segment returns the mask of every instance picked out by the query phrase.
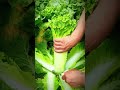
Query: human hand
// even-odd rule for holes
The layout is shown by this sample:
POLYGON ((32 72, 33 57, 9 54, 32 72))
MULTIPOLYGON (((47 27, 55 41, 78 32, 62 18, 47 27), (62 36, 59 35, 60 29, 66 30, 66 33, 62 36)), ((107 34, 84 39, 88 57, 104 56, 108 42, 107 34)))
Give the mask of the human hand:
POLYGON ((73 69, 73 70, 66 71, 62 77, 63 81, 64 79, 66 83, 67 83, 72 87, 76 88, 81 86, 82 88, 84 86, 85 82, 85 74, 84 74, 78 70, 73 69))
POLYGON ((77 41, 78 40, 74 38, 76 37, 68 36, 66 36, 66 37, 54 39, 54 50, 57 52, 63 52, 67 51, 71 48, 76 45, 77 41))

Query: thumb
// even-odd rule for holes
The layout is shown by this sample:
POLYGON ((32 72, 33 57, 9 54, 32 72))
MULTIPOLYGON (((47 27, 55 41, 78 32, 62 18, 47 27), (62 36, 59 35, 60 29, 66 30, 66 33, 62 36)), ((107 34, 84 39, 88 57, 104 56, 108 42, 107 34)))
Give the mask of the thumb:
POLYGON ((56 38, 55 37, 54 42, 60 42, 64 40, 64 38, 56 38))
POLYGON ((66 80, 66 76, 67 75, 63 74, 62 79, 65 80, 66 80))

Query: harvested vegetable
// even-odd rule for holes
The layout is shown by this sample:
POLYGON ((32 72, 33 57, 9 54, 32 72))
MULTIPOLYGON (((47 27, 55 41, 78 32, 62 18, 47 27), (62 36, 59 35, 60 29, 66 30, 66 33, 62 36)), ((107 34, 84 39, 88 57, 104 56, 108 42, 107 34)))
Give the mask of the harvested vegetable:
POLYGON ((70 35, 74 30, 76 26, 82 12, 84 8, 85 2, 84 0, 37 0, 36 3, 36 9, 35 7, 36 15, 35 21, 36 25, 36 32, 38 32, 36 36, 35 58, 36 76, 37 74, 36 78, 37 82, 41 82, 37 84, 37 90, 80 90, 80 88, 73 88, 68 84, 61 78, 63 73, 67 70, 74 69, 85 71, 85 57, 84 59, 85 52, 84 43, 84 39, 74 47, 70 50, 66 52, 60 53, 55 52, 54 49, 53 44, 53 40, 56 38, 61 38, 70 35), (39 41, 37 41, 39 37, 40 38, 42 39, 39 41), (42 33, 41 35, 39 32, 43 32, 42 33), (42 85, 44 87, 39 87, 42 85))

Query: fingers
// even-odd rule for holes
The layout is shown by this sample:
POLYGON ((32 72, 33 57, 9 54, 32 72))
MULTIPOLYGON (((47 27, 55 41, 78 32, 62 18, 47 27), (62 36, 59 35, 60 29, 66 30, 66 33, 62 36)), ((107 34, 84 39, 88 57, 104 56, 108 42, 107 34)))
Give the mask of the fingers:
POLYGON ((71 36, 66 36, 66 37, 54 39, 54 48, 55 52, 61 53, 64 52, 68 51, 73 45, 72 44, 74 43, 70 42, 73 40, 69 37, 71 36))
POLYGON ((58 50, 63 49, 63 47, 61 46, 54 45, 54 48, 58 50))
POLYGON ((84 75, 78 70, 73 69, 65 72, 64 71, 64 75, 62 77, 63 80, 65 80, 65 82, 69 84, 71 86, 75 88, 77 87, 84 86, 84 75))
POLYGON ((56 50, 55 48, 55 52, 60 53, 67 51, 65 50, 56 50))
POLYGON ((63 40, 61 39, 54 39, 54 46, 62 46, 63 44, 63 40))
POLYGON ((53 42, 58 43, 63 43, 63 38, 58 38, 53 40, 55 41, 53 42))
POLYGON ((78 86, 73 79, 69 78, 70 77, 72 76, 70 74, 67 70, 67 73, 66 71, 62 77, 63 80, 65 80, 65 82, 69 84, 71 86, 75 88, 78 87, 78 86))
POLYGON ((63 40, 59 40, 59 41, 54 40, 55 45, 62 45, 64 43, 63 40))
POLYGON ((62 46, 63 44, 64 43, 58 42, 54 42, 54 46, 62 46))
POLYGON ((64 51, 63 44, 63 43, 59 41, 59 42, 54 41, 54 50, 57 52, 63 52, 64 51))
POLYGON ((68 49, 64 46, 60 46, 54 45, 54 50, 57 52, 64 52, 68 49))
POLYGON ((66 76, 64 74, 62 77, 63 80, 66 80, 66 76))
POLYGON ((54 50, 59 53, 64 52, 66 51, 65 44, 63 38, 59 39, 54 39, 54 50))
POLYGON ((67 83, 71 82, 71 79, 68 77, 71 77, 71 73, 68 71, 64 72, 64 75, 62 77, 62 79, 66 81, 67 83))
POLYGON ((57 45, 54 45, 54 49, 55 51, 60 53, 65 51, 64 46, 60 45, 61 46, 57 45))
POLYGON ((69 84, 69 85, 73 87, 77 87, 79 85, 75 85, 77 84, 72 80, 66 76, 66 75, 65 73, 62 77, 63 80, 65 80, 65 82, 69 84))

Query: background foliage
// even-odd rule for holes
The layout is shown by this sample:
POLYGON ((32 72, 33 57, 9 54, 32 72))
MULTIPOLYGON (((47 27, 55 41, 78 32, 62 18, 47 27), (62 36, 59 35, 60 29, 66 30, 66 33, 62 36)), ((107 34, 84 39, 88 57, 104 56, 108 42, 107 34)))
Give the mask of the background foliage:
POLYGON ((34 4, 33 0, 0 0, 0 9, 1 13, 0 20, 0 90, 35 90, 35 83, 34 74, 35 76, 34 69, 34 29, 34 4))

